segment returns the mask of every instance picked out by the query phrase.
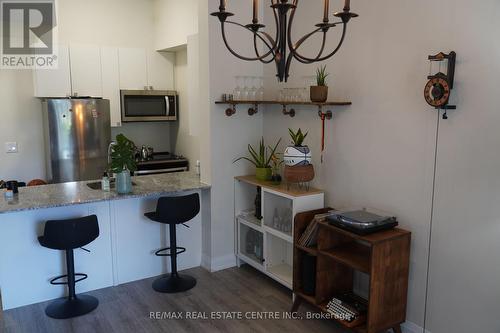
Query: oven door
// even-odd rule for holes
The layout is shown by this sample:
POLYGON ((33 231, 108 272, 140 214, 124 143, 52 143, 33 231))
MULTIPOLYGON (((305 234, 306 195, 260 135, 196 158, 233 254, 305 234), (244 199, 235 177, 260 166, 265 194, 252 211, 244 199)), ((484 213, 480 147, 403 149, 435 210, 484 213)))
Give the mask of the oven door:
POLYGON ((121 110, 122 122, 149 122, 172 121, 177 121, 177 101, 176 92, 172 91, 131 90, 121 90, 121 110))

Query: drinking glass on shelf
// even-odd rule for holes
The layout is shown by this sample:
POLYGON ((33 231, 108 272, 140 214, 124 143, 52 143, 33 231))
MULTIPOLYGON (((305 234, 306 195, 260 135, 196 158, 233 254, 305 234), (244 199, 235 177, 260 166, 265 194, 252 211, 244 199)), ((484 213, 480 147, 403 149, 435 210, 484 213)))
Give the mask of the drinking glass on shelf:
POLYGON ((244 85, 242 96, 242 100, 250 100, 251 79, 251 77, 249 76, 245 76, 243 77, 244 85))
POLYGON ((236 82, 236 86, 233 91, 233 99, 236 101, 242 100, 243 80, 241 76, 236 76, 235 78, 236 82))
POLYGON ((297 102, 301 102, 302 100, 301 93, 301 89, 299 88, 294 88, 294 101, 297 102))
POLYGON ((292 95, 291 88, 284 88, 284 101, 287 102, 291 102, 292 100, 292 95))
POLYGON ((278 93, 278 100, 281 102, 285 101, 285 93, 284 89, 280 89, 278 93))
POLYGON ((259 101, 264 101, 264 78, 262 77, 258 77, 258 82, 257 99, 259 101))
POLYGON ((251 81, 249 92, 249 100, 254 101, 258 100, 257 99, 257 95, 258 87, 257 89, 258 84, 257 79, 258 81, 258 77, 250 77, 250 83, 251 81))
POLYGON ((301 101, 304 102, 309 102, 310 99, 309 90, 307 87, 303 87, 302 89, 301 87, 301 101))

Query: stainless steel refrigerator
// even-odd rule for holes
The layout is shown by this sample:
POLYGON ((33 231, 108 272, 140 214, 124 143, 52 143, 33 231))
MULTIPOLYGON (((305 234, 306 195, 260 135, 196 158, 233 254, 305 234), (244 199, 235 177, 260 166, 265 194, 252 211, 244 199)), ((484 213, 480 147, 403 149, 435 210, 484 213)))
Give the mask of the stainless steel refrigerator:
POLYGON ((50 183, 57 183, 87 180, 100 179, 107 167, 107 152, 111 139, 110 109, 109 100, 89 98, 73 99, 65 98, 47 99, 42 101, 47 171, 47 178, 50 183))

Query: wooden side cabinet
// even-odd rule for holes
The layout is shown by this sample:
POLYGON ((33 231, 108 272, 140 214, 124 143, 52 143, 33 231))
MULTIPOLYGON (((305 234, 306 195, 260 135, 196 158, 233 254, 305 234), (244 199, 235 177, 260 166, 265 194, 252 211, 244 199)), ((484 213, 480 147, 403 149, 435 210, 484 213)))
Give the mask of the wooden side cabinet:
POLYGON ((348 292, 353 292, 354 272, 359 271, 369 275, 369 282, 368 309, 367 316, 351 323, 338 320, 342 325, 351 329, 355 332, 370 333, 380 333, 392 328, 395 333, 401 332, 400 325, 405 322, 408 285, 411 233, 405 230, 397 228, 364 236, 357 235, 324 222, 318 224, 317 247, 303 247, 298 245, 298 240, 316 214, 325 213, 333 209, 326 208, 297 214, 294 221, 294 270, 293 289, 295 296, 295 300, 292 311, 296 311, 302 302, 306 301, 322 311, 326 312, 328 302, 337 294, 348 292), (316 285, 314 294, 308 295, 303 292, 303 281, 302 262, 305 255, 316 257, 316 272, 311 272, 315 277, 316 285))

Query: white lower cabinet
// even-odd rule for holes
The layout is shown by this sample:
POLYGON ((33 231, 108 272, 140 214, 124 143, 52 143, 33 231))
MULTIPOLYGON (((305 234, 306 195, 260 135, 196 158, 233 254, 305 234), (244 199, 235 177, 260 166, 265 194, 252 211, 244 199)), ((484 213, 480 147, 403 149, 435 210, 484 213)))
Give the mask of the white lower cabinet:
POLYGON ((235 184, 235 225, 236 253, 238 264, 246 263, 261 271, 283 285, 291 289, 293 285, 293 218, 298 213, 324 207, 324 195, 322 191, 311 188, 307 191, 295 189, 289 190, 285 185, 275 186, 268 182, 260 182, 253 176, 236 177, 235 184), (261 192, 261 219, 255 218, 255 201, 258 187, 261 192))

